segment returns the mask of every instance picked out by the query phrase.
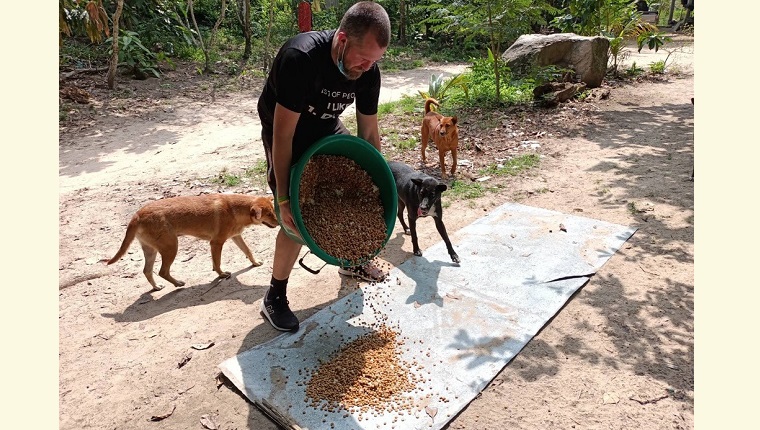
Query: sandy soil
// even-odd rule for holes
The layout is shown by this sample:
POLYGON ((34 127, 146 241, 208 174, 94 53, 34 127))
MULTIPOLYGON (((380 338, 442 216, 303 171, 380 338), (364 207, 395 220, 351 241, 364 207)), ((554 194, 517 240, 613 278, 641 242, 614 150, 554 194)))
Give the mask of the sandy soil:
MULTIPOLYGON (((253 269, 232 243, 225 244, 222 266, 234 273, 231 279, 218 281, 211 269, 208 243, 184 237, 171 273, 188 283, 182 289, 167 285, 161 292, 152 292, 142 273, 142 254, 136 243, 121 261, 109 267, 97 262, 116 253, 130 216, 145 203, 161 197, 221 191, 264 193, 264 186, 253 182, 227 188, 212 181, 222 170, 241 172, 263 159, 255 110, 257 91, 219 91, 193 83, 191 87, 154 80, 124 83, 120 93, 107 98, 93 88, 94 101, 86 114, 61 122, 59 149, 59 419, 60 429, 202 429, 209 419, 220 429, 273 429, 278 428, 219 377, 218 363, 278 335, 257 313, 270 275, 275 231, 258 226, 243 234, 254 254, 266 263, 253 269), (192 345, 212 343, 212 348, 197 350, 192 345)), ((540 168, 509 180, 503 192, 471 200, 453 201, 446 209, 448 231, 462 228, 493 207, 509 201, 636 227, 638 231, 450 425, 450 429, 632 429, 694 429, 694 184, 690 179, 693 163, 693 67, 690 52, 681 52, 676 60, 681 73, 662 79, 608 86, 610 97, 583 103, 584 118, 572 134, 550 129, 537 137, 543 157, 540 168)), ((296 267, 290 281, 290 304, 301 321, 361 285, 327 268, 316 277, 296 267)), ((430 69, 387 76, 387 94, 426 88, 430 69)), ((399 261, 412 257, 410 240, 403 237, 401 248, 385 250, 388 260, 399 261)), ((432 223, 421 223, 420 242, 429 246, 439 240, 432 223)), ((578 107, 568 103, 556 111, 572 117, 578 107)))

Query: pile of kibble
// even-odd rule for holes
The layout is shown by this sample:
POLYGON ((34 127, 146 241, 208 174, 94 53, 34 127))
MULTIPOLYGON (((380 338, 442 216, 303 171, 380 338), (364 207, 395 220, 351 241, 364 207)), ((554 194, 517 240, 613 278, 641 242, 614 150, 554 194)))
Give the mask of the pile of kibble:
POLYGON ((346 411, 366 413, 370 410, 380 410, 411 411, 412 405, 409 397, 405 395, 416 390, 424 378, 415 372, 414 366, 401 358, 400 346, 404 343, 398 341, 398 334, 391 327, 383 325, 349 343, 330 359, 314 370, 307 384, 306 393, 311 400, 311 406, 320 409, 331 412, 346 411))
POLYGON ((299 203, 304 226, 316 244, 329 255, 340 260, 360 263, 375 255, 382 246, 386 238, 386 226, 384 216, 384 209, 378 189, 367 172, 353 160, 345 156, 333 155, 316 155, 311 158, 303 169, 299 191, 299 203))

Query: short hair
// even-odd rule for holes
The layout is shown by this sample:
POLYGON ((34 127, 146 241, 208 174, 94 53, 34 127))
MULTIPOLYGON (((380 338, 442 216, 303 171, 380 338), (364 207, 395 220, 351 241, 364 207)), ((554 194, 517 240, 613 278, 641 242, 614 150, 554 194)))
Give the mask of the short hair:
POLYGON ((383 7, 373 1, 360 1, 349 8, 343 16, 339 27, 339 31, 344 31, 349 38, 355 38, 360 39, 370 32, 374 33, 378 46, 383 47, 388 47, 390 40, 391 29, 389 16, 383 7))

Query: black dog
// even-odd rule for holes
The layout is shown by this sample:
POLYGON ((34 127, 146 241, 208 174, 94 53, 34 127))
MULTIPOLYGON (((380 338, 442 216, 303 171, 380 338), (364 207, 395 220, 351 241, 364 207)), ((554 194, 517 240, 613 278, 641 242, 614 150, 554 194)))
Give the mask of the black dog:
POLYGON ((398 196, 398 218, 406 234, 411 234, 414 255, 419 256, 423 255, 417 241, 416 222, 418 217, 430 216, 434 218, 436 227, 446 245, 449 254, 453 262, 460 263, 460 258, 454 250, 447 234, 442 218, 441 193, 447 189, 447 185, 428 175, 417 171, 403 163, 391 161, 388 164, 395 180, 398 196), (409 226, 407 227, 403 217, 404 208, 407 208, 409 226))

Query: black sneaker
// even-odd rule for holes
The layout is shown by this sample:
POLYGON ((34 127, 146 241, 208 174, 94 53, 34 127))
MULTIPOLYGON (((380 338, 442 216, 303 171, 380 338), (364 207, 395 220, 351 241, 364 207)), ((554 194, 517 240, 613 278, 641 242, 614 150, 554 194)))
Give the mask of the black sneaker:
POLYGON ((288 306, 288 300, 284 297, 277 297, 273 299, 267 299, 266 294, 262 302, 261 313, 270 323, 275 329, 282 331, 287 331, 296 332, 299 328, 299 322, 297 318, 288 306))

